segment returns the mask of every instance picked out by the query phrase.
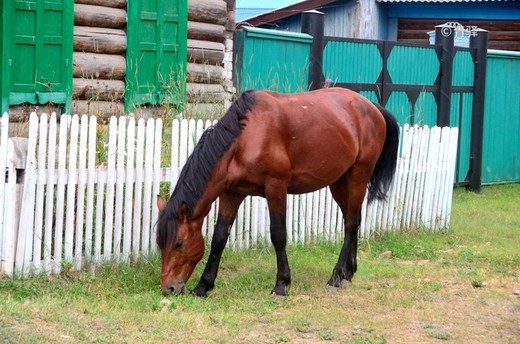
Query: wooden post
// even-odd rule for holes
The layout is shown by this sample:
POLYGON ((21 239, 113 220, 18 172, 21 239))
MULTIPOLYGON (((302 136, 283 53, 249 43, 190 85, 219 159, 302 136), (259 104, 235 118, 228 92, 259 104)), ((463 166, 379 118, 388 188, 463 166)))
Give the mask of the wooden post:
POLYGON ((441 56, 441 72, 439 90, 437 125, 440 127, 449 126, 450 120, 451 103, 452 83, 453 62, 454 54, 454 29, 451 25, 443 24, 435 27, 435 45, 441 45, 442 49, 441 56))
POLYGON ((324 13, 314 10, 302 12, 302 33, 307 33, 313 37, 313 41, 311 45, 311 49, 309 65, 309 90, 313 90, 322 88, 324 80, 322 69, 324 42, 324 13))
POLYGON ((472 114, 471 140, 470 149, 469 187, 470 191, 481 192, 482 160, 483 132, 484 120, 485 90, 487 62, 488 31, 481 29, 477 29, 474 34, 470 38, 470 48, 476 48, 475 71, 472 114))

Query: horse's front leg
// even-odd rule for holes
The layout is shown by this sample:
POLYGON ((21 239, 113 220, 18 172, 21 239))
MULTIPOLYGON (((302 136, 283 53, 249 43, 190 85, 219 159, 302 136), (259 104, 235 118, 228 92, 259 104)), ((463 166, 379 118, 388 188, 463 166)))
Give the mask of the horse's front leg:
POLYGON ((270 228, 270 234, 271 240, 275 249, 277 262, 277 267, 276 284, 272 291, 272 294, 280 296, 287 296, 291 280, 291 275, 286 252, 287 235, 285 214, 273 214, 271 211, 270 218, 271 223, 270 228))
POLYGON ((231 193, 225 193, 219 197, 219 211, 217 221, 212 239, 210 253, 203 273, 197 286, 194 288, 193 293, 199 297, 203 297, 207 296, 207 292, 213 289, 215 285, 215 280, 217 276, 220 260, 229 236, 230 230, 236 216, 239 207, 245 196, 231 193))

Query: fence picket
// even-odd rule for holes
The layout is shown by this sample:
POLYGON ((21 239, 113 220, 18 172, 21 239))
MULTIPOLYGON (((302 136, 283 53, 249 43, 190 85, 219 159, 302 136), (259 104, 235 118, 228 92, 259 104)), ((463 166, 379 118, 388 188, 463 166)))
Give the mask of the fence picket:
POLYGON ((79 126, 79 120, 77 115, 72 115, 71 122, 69 144, 69 154, 67 175, 68 175, 66 202, 66 218, 65 225, 64 248, 64 258, 66 263, 71 263, 73 258, 74 226, 76 207, 76 185, 77 177, 76 173, 77 169, 77 150, 79 126))
MULTIPOLYGON (((17 200, 16 170, 13 162, 14 150, 14 146, 12 140, 7 140, 4 150, 6 159, 6 169, 8 173, 8 179, 4 191, 5 203, 3 208, 4 212, 4 254, 3 271, 9 276, 13 276, 15 269, 15 251, 17 235, 17 229, 16 210, 18 199, 17 200)), ((4 125, 3 134, 7 138, 7 125, 4 125)))
MULTIPOLYGON (((440 137, 441 132, 440 128, 436 127, 432 129, 432 137, 430 140, 431 151, 433 163, 432 170, 429 172, 432 174, 430 178, 431 185, 435 187, 438 183, 438 179, 439 171, 440 167, 438 163, 440 141, 441 135, 440 137)), ((437 194, 433 193, 431 199, 431 205, 428 210, 431 221, 428 226, 433 229, 435 228, 435 223, 437 215, 436 213, 438 198, 437 194)))
POLYGON ((453 184, 456 180, 454 172, 457 160, 457 152, 458 136, 459 132, 458 128, 451 128, 450 132, 449 153, 449 163, 447 169, 449 179, 444 186, 447 190, 446 202, 444 207, 442 211, 443 214, 446 214, 446 221, 444 225, 447 227, 449 226, 451 215, 452 202, 453 194, 453 184))
POLYGON ((25 181, 23 190, 22 203, 20 212, 22 215, 20 218, 16 250, 15 263, 16 272, 22 275, 28 274, 30 267, 30 262, 32 258, 34 227, 33 228, 36 178, 36 170, 35 166, 36 160, 36 150, 38 131, 38 118, 35 113, 31 113, 29 123, 29 136, 27 146, 27 155, 25 177, 25 181))
POLYGON ((142 248, 141 244, 142 230, 142 192, 144 176, 143 177, 144 169, 144 155, 145 133, 145 122, 142 118, 138 120, 137 129, 136 152, 135 164, 136 168, 135 176, 134 193, 135 202, 134 203, 133 221, 132 254, 133 258, 137 258, 142 248))
POLYGON ((38 145, 38 183, 36 187, 35 219, 34 224, 34 231, 33 266, 36 272, 41 272, 41 265, 42 245, 48 244, 43 239, 44 204, 45 188, 47 174, 46 171, 46 158, 47 136, 48 127, 47 118, 47 114, 43 113, 40 117, 40 125, 38 145))
MULTIPOLYGON (((6 183, 0 181, 0 272, 5 272, 8 270, 7 265, 7 247, 11 243, 6 239, 8 238, 7 216, 6 210, 8 202, 7 201, 8 197, 6 191, 6 183)), ((6 171, 8 167, 7 159, 8 145, 9 119, 9 115, 5 112, 0 118, 0 171, 6 171)))
MULTIPOLYGON (((163 128, 162 124, 162 120, 160 118, 155 121, 154 145, 153 166, 153 175, 152 196, 151 208, 152 206, 151 221, 151 226, 150 230, 152 238, 155 238, 155 223, 157 222, 159 211, 155 201, 156 197, 159 193, 160 189, 161 175, 161 157, 162 135, 163 128)), ((152 241, 151 248, 152 253, 157 250, 157 246, 155 245, 155 241, 152 241)))
POLYGON ((126 132, 127 128, 126 123, 126 117, 123 116, 119 118, 117 137, 118 135, 116 153, 117 151, 116 160, 116 172, 115 195, 114 229, 113 248, 114 256, 117 260, 121 259, 121 254, 123 243, 122 233, 123 217, 125 210, 123 206, 123 199, 125 183, 125 156, 127 155, 126 148, 127 150, 126 132))
POLYGON ((84 240, 85 236, 84 229, 85 191, 87 180, 87 174, 86 170, 87 158, 88 125, 88 116, 84 115, 80 119, 79 151, 78 160, 78 174, 76 203, 75 230, 74 257, 74 267, 76 270, 80 270, 82 265, 83 249, 84 240))
POLYGON ((55 191, 54 182, 56 178, 56 157, 57 127, 56 114, 52 113, 49 119, 48 130, 48 141, 46 149, 47 155, 47 180, 49 184, 46 189, 45 208, 45 228, 43 254, 43 265, 42 269, 47 273, 52 273, 52 248, 53 244, 52 242, 53 232, 54 206, 55 202, 54 201, 55 191), (51 181, 54 184, 50 184, 51 181))
POLYGON ((124 201, 125 199, 123 231, 123 245, 122 256, 124 260, 128 260, 131 253, 132 231, 133 205, 134 203, 134 196, 135 162, 135 149, 136 145, 135 134, 135 119, 131 116, 128 121, 126 147, 126 154, 127 162, 126 160, 125 194, 124 201))
POLYGON ((142 238, 142 252, 147 255, 150 251, 150 240, 151 212, 152 202, 151 204, 152 196, 151 194, 152 190, 152 180, 149 176, 153 176, 153 154, 154 144, 153 140, 154 128, 154 121, 150 117, 146 124, 146 142, 144 162, 145 162, 145 173, 143 199, 143 216, 142 229, 143 233, 142 238))
MULTIPOLYGON (((96 172, 95 159, 97 140, 97 121, 95 116, 90 116, 88 120, 88 161, 87 184, 85 227, 85 239, 84 237, 85 253, 85 257, 92 257, 94 252, 93 246, 93 238, 95 202, 95 186, 96 172)), ((103 209, 102 208, 95 208, 97 209, 103 209)))

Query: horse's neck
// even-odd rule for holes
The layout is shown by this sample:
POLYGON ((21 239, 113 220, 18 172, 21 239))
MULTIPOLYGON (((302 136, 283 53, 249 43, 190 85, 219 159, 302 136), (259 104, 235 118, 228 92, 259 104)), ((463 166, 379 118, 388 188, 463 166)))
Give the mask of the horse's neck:
POLYGON ((192 217, 193 218, 205 218, 208 214, 214 201, 224 192, 226 187, 225 176, 214 175, 208 182, 205 190, 196 204, 192 217))

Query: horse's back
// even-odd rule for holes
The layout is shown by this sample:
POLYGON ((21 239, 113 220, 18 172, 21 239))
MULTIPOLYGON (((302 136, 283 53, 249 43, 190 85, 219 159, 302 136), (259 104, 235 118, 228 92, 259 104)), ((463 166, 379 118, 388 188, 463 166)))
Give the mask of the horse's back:
POLYGON ((385 133, 385 124, 384 119, 375 106, 365 98, 354 92, 344 89, 333 88, 295 94, 282 94, 266 91, 255 91, 256 105, 248 115, 245 129, 236 142, 236 158, 240 165, 237 169, 249 171, 243 178, 250 179, 251 184, 261 184, 266 177, 286 181, 289 193, 301 193, 313 191, 329 185, 337 180, 355 163, 366 161, 370 163, 375 162, 381 151, 385 133), (375 138, 382 138, 380 144, 375 138))

